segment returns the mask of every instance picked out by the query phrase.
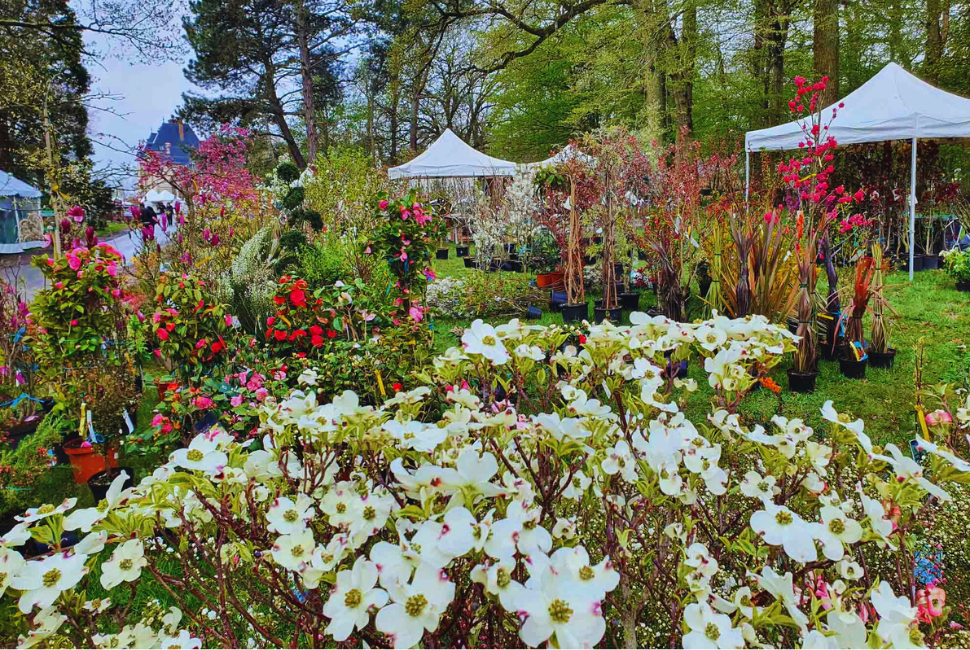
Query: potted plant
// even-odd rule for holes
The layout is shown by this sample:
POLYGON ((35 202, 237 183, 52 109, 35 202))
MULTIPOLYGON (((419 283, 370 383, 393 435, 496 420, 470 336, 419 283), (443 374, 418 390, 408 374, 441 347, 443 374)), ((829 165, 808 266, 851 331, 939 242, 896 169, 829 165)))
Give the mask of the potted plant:
POLYGON ((934 252, 933 242, 937 232, 937 224, 940 220, 940 216, 935 209, 931 208, 925 214, 921 215, 920 222, 922 229, 922 241, 921 241, 923 253, 921 257, 921 268, 918 270, 935 270, 939 268, 939 258, 934 252))
POLYGON ((558 246, 548 229, 543 227, 534 240, 529 259, 529 266, 536 272, 536 284, 538 288, 547 289, 562 285, 563 275, 561 268, 561 259, 558 246))
POLYGON ((846 377, 860 379, 865 377, 868 360, 867 350, 868 346, 864 333, 863 320, 873 293, 870 287, 874 273, 874 258, 864 256, 857 261, 854 281, 852 287, 852 295, 847 309, 842 315, 838 324, 845 325, 845 341, 839 358, 840 372, 846 377))
POLYGON ((884 273, 886 264, 881 244, 877 242, 872 247, 874 271, 872 281, 873 304, 871 309, 873 321, 868 351, 870 367, 891 368, 897 351, 889 345, 889 326, 886 322, 886 310, 891 309, 883 297, 884 273))
POLYGON ((577 196, 575 179, 570 176, 570 194, 568 203, 569 215, 569 233, 567 259, 564 281, 567 295, 566 303, 561 308, 564 323, 583 321, 588 318, 588 304, 585 297, 585 290, 583 278, 583 255, 580 247, 581 225, 578 211, 576 207, 577 196))
POLYGON ((956 290, 963 292, 970 292, 970 250, 961 251, 959 248, 955 247, 941 253, 946 273, 956 280, 956 290))

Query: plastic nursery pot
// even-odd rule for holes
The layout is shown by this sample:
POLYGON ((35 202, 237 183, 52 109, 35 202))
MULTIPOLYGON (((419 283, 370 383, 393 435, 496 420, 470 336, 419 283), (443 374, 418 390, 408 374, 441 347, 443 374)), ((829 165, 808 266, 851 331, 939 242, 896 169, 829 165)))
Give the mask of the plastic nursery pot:
POLYGON ((526 311, 525 318, 529 319, 536 320, 541 318, 543 312, 538 308, 533 306, 529 306, 526 311))
POLYGON ((88 484, 96 503, 100 503, 101 499, 105 499, 109 488, 112 482, 119 476, 122 471, 126 472, 128 476, 123 485, 123 490, 134 486, 134 471, 129 467, 113 467, 109 469, 101 471, 95 474, 88 480, 88 484))
POLYGON ((475 258, 467 257, 463 257, 464 265, 465 269, 473 269, 477 267, 475 258))
POLYGON ((889 348, 887 352, 883 353, 868 351, 869 362, 869 366, 875 368, 892 368, 897 351, 895 348, 889 348))
POLYGON ((574 304, 575 305, 562 304, 561 309, 564 323, 579 322, 588 319, 588 303, 584 303, 574 304))
POLYGON ((501 270, 509 272, 523 272, 524 268, 522 262, 517 260, 510 260, 503 263, 501 267, 501 270))
POLYGON ((920 272, 924 270, 924 256, 920 255, 916 255, 913 259, 913 272, 920 272))
POLYGON ((447 260, 449 256, 449 248, 440 248, 436 250, 436 259, 443 260, 447 260))
POLYGON ((859 361, 853 358, 843 357, 839 359, 839 365, 840 373, 847 378, 854 379, 864 379, 866 375, 866 369, 869 363, 869 359, 865 358, 859 361))
POLYGON ((73 468, 75 484, 85 484, 93 475, 110 467, 117 467, 117 451, 109 450, 107 459, 96 451, 93 446, 81 447, 85 440, 78 438, 64 443, 64 451, 67 455, 73 468))
POLYGON ((638 251, 637 256, 640 261, 647 261, 648 259, 647 254, 642 251, 638 251))
POLYGON ((43 418, 38 414, 34 414, 27 419, 9 428, 6 432, 8 439, 9 449, 12 451, 18 448, 20 443, 28 436, 35 432, 43 418))
POLYGON ((461 257, 467 257, 470 251, 470 247, 466 246, 456 246, 456 256, 461 257))
POLYGON ((970 281, 956 281, 956 289, 961 292, 970 292, 970 281))
POLYGON ((537 274, 536 277, 536 283, 538 288, 545 288, 563 281, 564 272, 551 272, 553 273, 537 274))
POLYGON ((923 257, 923 270, 935 270, 939 269, 939 257, 935 255, 928 255, 923 257))
POLYGON ((701 297, 706 297, 712 283, 712 280, 703 280, 699 282, 699 289, 701 297))
POLYGON ((564 291, 550 290, 550 307, 554 310, 559 309, 566 304, 568 297, 567 293, 564 291))
POLYGON ((639 301, 640 297, 638 293, 633 292, 619 293, 620 305, 623 310, 632 311, 639 309, 639 301))
POLYGON ((818 372, 800 373, 789 369, 787 372, 790 391, 797 393, 814 393, 818 372))
POLYGON ((618 307, 612 309, 608 309, 600 307, 594 307, 594 322, 599 323, 608 318, 612 323, 619 324, 622 318, 622 309, 618 307))

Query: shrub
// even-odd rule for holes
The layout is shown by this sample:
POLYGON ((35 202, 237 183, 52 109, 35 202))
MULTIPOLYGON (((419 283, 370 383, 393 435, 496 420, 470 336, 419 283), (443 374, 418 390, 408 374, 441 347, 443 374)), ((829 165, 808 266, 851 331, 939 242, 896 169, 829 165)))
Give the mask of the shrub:
POLYGON ((299 169, 293 162, 284 162, 277 166, 275 172, 277 177, 282 181, 286 183, 291 183, 297 180, 300 175, 299 169))
POLYGON ((301 276, 312 286, 330 286, 339 281, 350 276, 349 269, 346 264, 341 245, 335 238, 326 237, 322 240, 303 248, 300 253, 299 267, 301 276))
POLYGON ((5 449, 0 452, 0 513, 23 512, 36 498, 36 493, 31 489, 36 485, 41 474, 53 464, 52 448, 61 442, 67 424, 63 416, 55 413, 49 413, 41 420, 35 432, 25 437, 15 450, 5 449))
POLYGON ((282 200, 283 208, 289 211, 296 211, 303 203, 305 194, 303 187, 292 187, 282 200))
POLYGON ((531 286, 530 281, 524 276, 475 273, 461 279, 453 278, 444 278, 428 284, 427 297, 427 305, 447 317, 471 319, 473 318, 523 315, 529 306, 544 298, 543 292, 531 286))
POLYGON ((941 252, 941 256, 944 261, 944 267, 947 273, 959 282, 966 283, 970 282, 970 250, 962 251, 956 248, 941 252))

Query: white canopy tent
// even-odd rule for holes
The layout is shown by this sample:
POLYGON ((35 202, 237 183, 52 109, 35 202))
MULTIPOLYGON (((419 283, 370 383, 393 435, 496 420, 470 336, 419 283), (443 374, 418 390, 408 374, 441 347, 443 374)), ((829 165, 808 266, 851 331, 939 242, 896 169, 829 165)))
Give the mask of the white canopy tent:
POLYGON ((172 192, 167 190, 159 191, 152 189, 145 196, 145 202, 148 203, 171 202, 177 199, 172 192))
POLYGON ((443 134, 422 153, 407 163, 388 169, 389 179, 426 178, 481 178, 514 176, 518 164, 489 156, 474 149, 463 141, 448 128, 443 134))
MULTIPOLYGON (((841 101, 845 104, 827 132, 841 145, 907 139, 912 141, 910 205, 910 279, 913 279, 913 259, 915 244, 916 171, 917 139, 970 138, 970 100, 941 90, 921 80, 894 63, 890 63, 868 81, 841 101)), ((746 133, 745 139, 746 161, 746 198, 750 179, 750 152, 763 150, 770 151, 797 149, 806 137, 797 121, 746 133)), ((830 115, 831 106, 822 110, 823 119, 830 115)))

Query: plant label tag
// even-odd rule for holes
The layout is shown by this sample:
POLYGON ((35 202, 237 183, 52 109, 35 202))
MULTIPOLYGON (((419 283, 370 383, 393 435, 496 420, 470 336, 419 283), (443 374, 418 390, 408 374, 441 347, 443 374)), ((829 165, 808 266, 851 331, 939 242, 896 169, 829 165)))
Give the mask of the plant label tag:
POLYGON ((128 429, 130 434, 132 434, 135 432, 135 428, 126 409, 123 409, 123 419, 125 424, 128 429))

